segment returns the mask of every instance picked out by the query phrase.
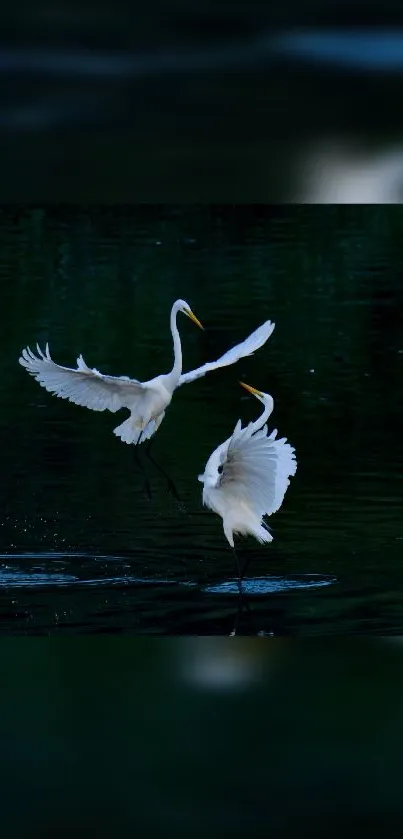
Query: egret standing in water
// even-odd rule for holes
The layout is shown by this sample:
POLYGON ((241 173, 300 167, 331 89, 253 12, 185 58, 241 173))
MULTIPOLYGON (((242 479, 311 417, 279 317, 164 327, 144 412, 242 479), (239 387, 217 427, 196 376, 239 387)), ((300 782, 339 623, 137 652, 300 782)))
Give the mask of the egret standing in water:
MULTIPOLYGON (((274 403, 271 396, 241 382, 242 386, 256 397, 264 406, 261 416, 255 421, 242 428, 240 419, 236 425, 233 434, 214 451, 208 460, 203 474, 197 477, 203 484, 203 504, 222 517, 224 533, 230 545, 234 549, 234 534, 252 535, 261 543, 271 542, 273 538, 262 517, 275 513, 280 507, 291 478, 295 473, 297 466, 294 450, 285 438, 277 439, 277 429, 268 434, 266 422, 273 410, 274 403)), ((245 572, 241 573, 235 552, 240 580, 245 572)))

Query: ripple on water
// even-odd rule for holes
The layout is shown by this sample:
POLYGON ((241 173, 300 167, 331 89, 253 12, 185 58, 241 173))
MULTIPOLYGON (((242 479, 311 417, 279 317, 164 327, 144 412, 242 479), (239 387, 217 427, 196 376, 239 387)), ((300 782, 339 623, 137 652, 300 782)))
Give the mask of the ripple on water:
POLYGON ((53 552, 27 553, 17 554, 0 554, 0 589, 26 589, 42 587, 99 587, 122 586, 162 586, 197 587, 197 582, 164 577, 138 576, 122 572, 122 567, 128 568, 128 556, 98 555, 79 552, 53 552), (96 562, 102 560, 102 567, 96 562), (118 573, 110 572, 116 569, 118 573), (109 573, 105 573, 106 567, 109 573))
MULTIPOLYGON (((293 590, 300 590, 324 587, 337 583, 337 578, 332 575, 328 575, 311 574, 309 575, 294 575, 293 577, 277 576, 273 576, 250 578, 245 578, 242 582, 242 590, 244 594, 258 596, 276 593, 281 593, 293 590)), ((239 587, 237 578, 204 587, 202 591, 213 594, 239 595, 239 587)))
POLYGON ((11 571, 8 569, 0 569, 0 588, 31 588, 49 586, 68 586, 73 584, 78 580, 73 575, 52 573, 39 573, 35 572, 29 573, 18 571, 11 571))
MULTIPOLYGON (((141 576, 126 573, 124 569, 129 568, 128 556, 97 555, 86 553, 68 553, 45 552, 41 553, 0 554, 0 589, 26 589, 44 587, 111 587, 118 586, 198 588, 199 584, 195 581, 184 580, 173 577, 141 576), (101 567, 97 560, 103 561, 101 567)), ((290 577, 282 576, 273 576, 245 578, 242 585, 244 595, 259 596, 296 590, 302 590, 325 587, 337 583, 337 579, 334 575, 303 574, 290 577)), ((201 591, 208 594, 239 595, 238 579, 234 578, 217 583, 202 586, 201 591)))

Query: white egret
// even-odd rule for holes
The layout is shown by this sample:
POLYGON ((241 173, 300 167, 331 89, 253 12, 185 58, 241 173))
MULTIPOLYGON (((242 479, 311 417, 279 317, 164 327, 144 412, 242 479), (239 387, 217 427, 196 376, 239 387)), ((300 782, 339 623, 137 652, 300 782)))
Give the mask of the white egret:
POLYGON ((88 368, 81 354, 77 360, 77 369, 59 366, 51 359, 48 343, 44 354, 37 344, 37 356, 28 347, 23 350, 19 362, 47 391, 76 404, 98 411, 110 410, 113 414, 123 407, 129 409, 130 415, 123 423, 114 429, 114 434, 127 444, 139 444, 152 438, 162 421, 175 389, 202 376, 211 371, 234 363, 241 358, 252 354, 266 342, 274 330, 274 324, 269 320, 264 323, 242 342, 228 351, 219 359, 182 375, 182 353, 180 337, 176 321, 178 312, 182 312, 203 330, 201 324, 185 301, 179 299, 172 306, 170 322, 174 351, 174 363, 171 371, 144 382, 124 376, 104 375, 94 368, 88 368))
POLYGON ((295 451, 285 438, 276 439, 277 429, 268 434, 266 422, 272 412, 274 403, 271 396, 241 382, 243 387, 258 398, 264 405, 263 413, 257 420, 242 428, 240 419, 236 424, 233 434, 213 452, 208 460, 203 474, 197 477, 203 484, 203 504, 222 517, 224 533, 230 545, 234 549, 234 534, 252 535, 261 543, 271 542, 273 538, 263 518, 277 511, 280 507, 289 484, 289 479, 296 471, 295 451))

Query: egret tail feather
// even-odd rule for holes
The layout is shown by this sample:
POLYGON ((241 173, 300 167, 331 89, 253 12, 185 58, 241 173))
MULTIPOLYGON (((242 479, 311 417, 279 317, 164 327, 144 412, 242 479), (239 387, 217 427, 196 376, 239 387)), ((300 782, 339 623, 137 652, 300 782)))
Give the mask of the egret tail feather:
POLYGON ((118 437, 124 442, 128 444, 137 444, 142 434, 142 429, 131 416, 120 425, 114 429, 113 433, 118 437))

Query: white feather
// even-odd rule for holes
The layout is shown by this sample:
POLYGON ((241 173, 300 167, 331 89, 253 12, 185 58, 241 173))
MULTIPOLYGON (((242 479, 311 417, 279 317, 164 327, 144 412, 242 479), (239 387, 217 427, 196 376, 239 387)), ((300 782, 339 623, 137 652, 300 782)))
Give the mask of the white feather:
POLYGON ((295 474, 296 470, 295 450, 284 439, 278 440, 272 439, 262 431, 251 435, 233 435, 229 444, 219 485, 221 489, 228 497, 247 502, 258 516, 274 514, 280 507, 290 482, 289 478, 295 474))
POLYGON ((141 442, 144 442, 152 437, 155 433, 164 418, 165 412, 163 411, 157 418, 151 419, 147 425, 144 429, 141 436, 141 442))
POLYGON ((37 356, 28 347, 23 350, 19 362, 47 391, 59 397, 96 411, 108 410, 114 413, 123 407, 131 408, 135 399, 145 391, 144 385, 136 380, 125 377, 117 377, 101 374, 98 370, 89 368, 80 354, 77 360, 77 369, 69 368, 58 365, 51 358, 48 343, 44 354, 37 344, 37 356))
POLYGON ((203 484, 203 503, 222 517, 224 532, 230 544, 234 545, 233 533, 251 534, 260 542, 267 542, 273 540, 262 517, 275 513, 280 508, 291 477, 295 474, 297 466, 294 449, 284 438, 276 440, 277 432, 276 428, 269 435, 266 420, 273 409, 273 400, 267 393, 259 397, 265 406, 264 412, 258 420, 242 428, 240 420, 236 424, 233 434, 213 452, 207 462, 204 473, 198 477, 203 484))
POLYGON ((171 307, 170 324, 174 350, 174 363, 171 371, 144 382, 124 376, 113 376, 101 374, 96 368, 89 368, 81 354, 77 359, 77 368, 69 368, 57 364, 51 359, 48 343, 44 353, 37 344, 37 355, 28 347, 22 351, 19 362, 37 382, 49 392, 61 398, 95 411, 110 411, 114 413, 123 408, 129 409, 130 415, 124 422, 114 429, 114 433, 124 442, 131 444, 141 443, 151 438, 161 423, 176 388, 186 381, 191 381, 214 369, 234 363, 241 357, 251 354, 265 343, 275 326, 269 320, 260 327, 241 344, 231 349, 220 359, 182 376, 182 352, 179 331, 176 323, 178 312, 183 312, 200 326, 186 301, 179 299, 171 307))
POLYGON ((274 330, 275 324, 268 320, 258 328, 242 342, 229 350, 217 361, 210 362, 190 372, 181 375, 178 386, 191 382, 216 369, 234 364, 241 358, 252 355, 258 349, 264 345, 274 330))

